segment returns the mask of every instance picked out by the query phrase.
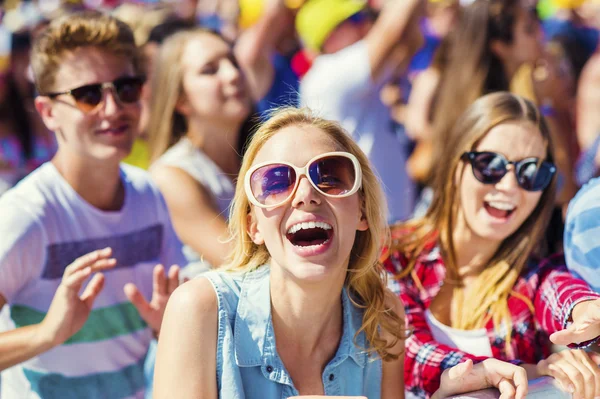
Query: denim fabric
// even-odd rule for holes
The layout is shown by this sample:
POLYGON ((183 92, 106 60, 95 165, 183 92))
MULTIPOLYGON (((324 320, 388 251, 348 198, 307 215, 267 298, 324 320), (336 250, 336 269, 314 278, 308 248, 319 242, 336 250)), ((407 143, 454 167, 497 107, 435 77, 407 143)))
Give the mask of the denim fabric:
MULTIPOLYGON (((243 274, 237 274, 221 271, 211 271, 204 275, 212 282, 218 297, 218 325, 217 378, 219 397, 230 399, 280 399, 299 394, 277 352, 271 316, 271 303, 269 278, 270 270, 268 266, 263 266, 256 270, 243 274)), ((362 321, 362 311, 353 306, 345 289, 342 294, 343 314, 343 333, 336 354, 323 370, 322 379, 326 395, 345 395, 366 396, 370 399, 379 398, 381 393, 382 365, 381 360, 370 356, 359 348, 366 346, 366 339, 363 332, 357 338, 357 347, 352 340, 362 321)))
POLYGON ((600 293, 600 177, 591 180, 583 186, 569 204, 565 225, 564 238, 564 250, 567 266, 572 273, 586 281, 595 291, 600 293))

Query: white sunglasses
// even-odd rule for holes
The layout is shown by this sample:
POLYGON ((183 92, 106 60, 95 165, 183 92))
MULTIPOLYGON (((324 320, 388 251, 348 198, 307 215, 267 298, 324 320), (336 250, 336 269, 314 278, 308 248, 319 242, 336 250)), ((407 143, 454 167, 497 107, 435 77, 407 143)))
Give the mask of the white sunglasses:
POLYGON ((286 162, 275 162, 271 161, 258 164, 248 170, 244 178, 244 185, 247 197, 252 204, 261 208, 271 208, 279 206, 290 200, 296 191, 302 176, 306 176, 311 185, 322 195, 333 198, 342 198, 350 196, 358 191, 362 185, 362 173, 359 161, 353 154, 346 152, 328 152, 314 157, 303 167, 298 167, 286 162))

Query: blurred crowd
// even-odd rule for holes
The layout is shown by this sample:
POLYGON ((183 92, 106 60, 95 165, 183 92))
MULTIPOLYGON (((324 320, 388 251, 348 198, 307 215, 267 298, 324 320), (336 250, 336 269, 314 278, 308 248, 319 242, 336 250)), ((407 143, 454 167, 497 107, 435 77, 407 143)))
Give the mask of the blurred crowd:
MULTIPOLYGON (((141 51, 134 64, 143 74, 108 82, 123 104, 142 102, 132 151, 123 162, 148 170, 165 201, 171 223, 183 247, 186 267, 181 270, 181 281, 224 263, 234 248, 228 237, 228 218, 244 153, 255 130, 275 112, 285 106, 306 106, 322 117, 340 122, 366 155, 381 183, 389 210, 384 219, 391 224, 421 217, 436 209, 435 190, 447 186, 440 179, 450 179, 439 162, 458 149, 449 147, 458 140, 452 132, 462 114, 480 97, 497 92, 511 92, 530 101, 546 120, 556 168, 556 196, 543 198, 551 215, 540 248, 527 247, 541 256, 562 252, 568 205, 582 187, 600 173, 600 0, 427 0, 408 8, 400 0, 5 0, 1 9, 0 44, 0 196, 55 156, 59 146, 37 94, 53 99, 68 93, 82 113, 91 112, 103 101, 103 87, 82 86, 58 93, 41 92, 44 82, 35 81, 30 52, 38 34, 51 23, 79 10, 100 10, 128 24, 141 51)), ((512 210, 499 205, 489 213, 508 218, 512 210)), ((426 393, 414 380, 415 396, 428 397, 435 388, 426 393)), ((518 181, 519 187, 529 191, 545 190, 550 180, 542 188, 525 188, 528 182, 518 181)), ((511 162, 497 156, 493 162, 503 162, 504 173, 511 162)), ((478 153, 469 152, 474 171, 478 153)), ((482 183, 494 176, 475 177, 482 183)))
MULTIPOLYGON (((129 23, 145 56, 146 83, 143 95, 144 107, 139 129, 140 135, 127 162, 145 168, 156 162, 179 138, 190 134, 191 120, 183 121, 177 109, 170 111, 167 93, 172 82, 163 81, 159 96, 152 94, 152 75, 162 68, 157 54, 164 41, 174 33, 199 27, 216 32, 224 42, 233 44, 240 69, 240 83, 249 104, 231 113, 204 91, 205 111, 240 132, 233 145, 239 153, 255 125, 272 109, 286 105, 306 105, 342 122, 369 156, 384 184, 390 209, 389 222, 424 214, 431 194, 429 187, 440 151, 444 151, 444 135, 471 102, 485 93, 508 90, 534 101, 550 119, 557 146, 560 186, 550 244, 560 246, 560 227, 566 206, 579 187, 596 174, 600 163, 598 121, 595 80, 600 78, 597 55, 600 1, 590 0, 501 1, 487 10, 466 12, 471 0, 430 0, 410 18, 414 21, 407 32, 379 31, 375 23, 386 1, 313 0, 309 2, 285 0, 177 0, 103 0, 5 1, 0 32, 1 106, 1 192, 8 189, 42 163, 50 159, 57 147, 52 133, 47 130, 32 106, 36 91, 27 59, 33 36, 50 21, 75 10, 102 9, 129 23), (357 81, 335 78, 340 69, 365 55, 359 52, 343 51, 366 37, 384 51, 370 81, 360 82, 360 74, 343 76, 357 81), (393 45, 401 36, 419 51, 408 61, 393 45), (369 94, 359 98, 353 91, 363 89, 369 94), (166 118, 174 118, 172 130, 166 118)), ((217 146, 206 155, 224 171, 235 174, 237 161, 235 153, 225 154, 217 146)), ((198 114, 198 130, 210 129, 207 117, 198 114)), ((184 61, 185 56, 172 54, 169 66, 184 61)), ((205 253, 200 244, 190 243, 197 252, 205 253)), ((219 253, 206 256, 215 263, 219 253)), ((207 132, 197 133, 206 140, 207 132)))

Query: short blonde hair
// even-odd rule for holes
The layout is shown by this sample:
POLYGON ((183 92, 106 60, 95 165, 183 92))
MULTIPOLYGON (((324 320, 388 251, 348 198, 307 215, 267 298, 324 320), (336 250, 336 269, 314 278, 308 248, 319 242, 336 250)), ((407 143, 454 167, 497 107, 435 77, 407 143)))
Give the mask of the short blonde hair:
POLYGON ((131 60, 137 74, 143 74, 141 58, 132 31, 127 24, 109 15, 94 11, 85 11, 64 16, 55 20, 37 36, 34 42, 31 55, 31 64, 37 89, 42 95, 52 91, 54 87, 56 75, 65 53, 84 47, 96 47, 131 60))
POLYGON ((240 171, 229 221, 230 232, 234 243, 234 248, 226 265, 226 269, 238 271, 250 271, 269 262, 270 255, 265 245, 257 245, 247 236, 248 222, 247 217, 251 211, 251 206, 245 193, 244 184, 244 176, 251 166, 257 154, 267 141, 281 130, 290 126, 310 126, 318 128, 333 140, 340 149, 356 156, 361 166, 363 179, 361 192, 362 205, 369 227, 366 231, 357 231, 348 266, 345 284, 355 305, 365 310, 362 325, 357 334, 364 331, 369 347, 364 349, 370 353, 376 352, 383 360, 397 359, 401 353, 389 353, 399 340, 406 338, 404 321, 385 303, 387 295, 392 295, 387 291, 385 276, 382 266, 378 261, 382 246, 389 240, 389 231, 386 220, 387 207, 380 184, 365 154, 342 127, 338 123, 317 117, 307 109, 284 108, 275 112, 254 134, 247 148, 240 171), (382 338, 380 329, 389 333, 393 338, 392 343, 382 338))

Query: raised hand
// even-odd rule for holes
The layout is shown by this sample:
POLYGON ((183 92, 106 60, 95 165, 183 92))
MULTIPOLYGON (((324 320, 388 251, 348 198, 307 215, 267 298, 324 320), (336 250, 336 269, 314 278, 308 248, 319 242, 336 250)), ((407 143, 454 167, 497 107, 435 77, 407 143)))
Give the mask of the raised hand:
POLYGON ((497 388, 500 392, 500 399, 507 399, 511 398, 520 399, 524 399, 527 393, 528 385, 527 374, 524 368, 505 362, 491 358, 474 365, 470 359, 449 369, 445 370, 441 377, 440 389, 434 393, 431 399, 440 399, 457 394, 470 392, 492 387, 497 388))
POLYGON ((594 339, 600 335, 600 299, 596 299, 579 303, 573 308, 572 315, 573 322, 565 329, 554 333, 550 336, 550 340, 554 343, 560 345, 566 345, 574 343, 580 343, 594 339))
POLYGON ((77 259, 65 269, 62 280, 55 294, 48 311, 40 326, 40 330, 53 347, 62 344, 80 330, 85 323, 91 311, 95 299, 102 289, 104 282, 104 276, 98 271, 109 269, 116 265, 116 260, 110 257, 112 253, 111 248, 105 248, 87 254, 77 259), (79 293, 85 279, 94 273, 96 273, 87 285, 81 295, 79 293))
POLYGON ((150 302, 147 301, 137 287, 131 283, 125 285, 124 292, 128 298, 137 309, 142 318, 154 332, 157 337, 159 333, 162 320, 167 302, 171 294, 179 285, 179 267, 176 265, 171 266, 167 275, 165 275, 165 268, 161 265, 156 265, 153 271, 153 293, 150 302))
POLYGON ((535 369, 539 375, 547 375, 556 379, 564 391, 573 394, 573 398, 592 399, 600 396, 600 369, 597 364, 600 364, 600 354, 592 352, 588 353, 582 350, 565 350, 553 354, 546 359, 539 361, 535 369))

